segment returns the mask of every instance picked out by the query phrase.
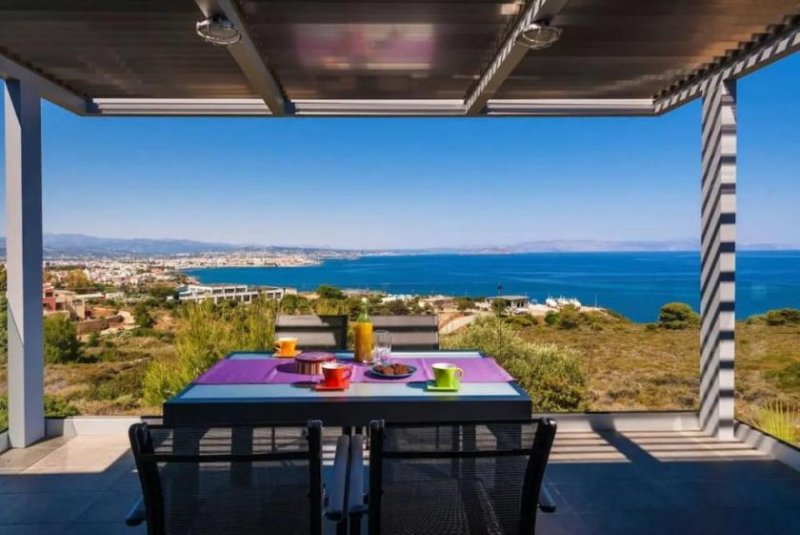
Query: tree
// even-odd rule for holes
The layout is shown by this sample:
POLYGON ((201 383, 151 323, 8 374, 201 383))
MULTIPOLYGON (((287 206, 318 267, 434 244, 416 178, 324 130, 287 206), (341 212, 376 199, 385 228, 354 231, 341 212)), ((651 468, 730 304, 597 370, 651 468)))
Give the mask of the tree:
POLYGON ((457 297, 455 300, 457 308, 460 312, 465 312, 473 308, 474 304, 473 300, 467 297, 457 297))
POLYGON ((691 327, 697 327, 700 322, 699 315, 686 303, 673 302, 663 305, 660 310, 658 321, 658 325, 662 328, 674 330, 685 329, 691 327))
POLYGON ((497 317, 503 317, 506 315, 508 308, 506 302, 501 299, 497 298, 492 300, 491 305, 492 309, 494 313, 497 317))
POLYGON ((80 360, 82 356, 81 348, 81 344, 77 336, 77 332, 75 326, 66 315, 60 314, 55 314, 45 317, 44 322, 45 361, 49 363, 57 363, 72 362, 80 360))
POLYGON ((386 305, 387 312, 391 315, 409 315, 411 312, 406 302, 400 299, 390 300, 386 305))
POLYGON ((339 289, 333 286, 327 285, 320 285, 316 292, 319 298, 324 299, 340 299, 344 298, 343 292, 339 289))
POLYGON ((175 297, 176 293, 176 289, 170 285, 164 284, 154 284, 148 288, 148 292, 152 297, 158 301, 163 302, 167 301, 171 297, 175 297))
POLYGON ((286 314, 305 314, 310 313, 311 309, 310 304, 307 298, 294 294, 288 294, 283 297, 280 303, 280 312, 286 314))
POLYGON ((147 306, 144 302, 138 302, 135 307, 133 314, 135 322, 142 328, 151 328, 155 323, 155 321, 151 315, 147 306))
POLYGON ((75 268, 67 272, 63 279, 63 286, 68 289, 74 290, 89 289, 93 287, 84 270, 79 268, 75 268))

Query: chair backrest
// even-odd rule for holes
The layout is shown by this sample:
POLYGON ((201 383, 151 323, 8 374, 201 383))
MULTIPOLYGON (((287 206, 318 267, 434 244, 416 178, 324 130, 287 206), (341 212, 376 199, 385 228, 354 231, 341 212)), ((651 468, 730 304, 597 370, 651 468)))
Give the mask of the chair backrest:
POLYGON ((347 335, 348 319, 346 315, 325 316, 309 315, 279 315, 276 321, 275 331, 276 337, 298 337, 298 348, 303 349, 334 350, 345 350, 347 346, 347 335))
POLYGON ((555 421, 548 419, 517 422, 422 424, 386 424, 382 421, 371 422, 370 430, 369 534, 412 533, 495 533, 529 535, 534 534, 540 489, 556 430, 555 421))
POLYGON ((309 422, 308 426, 211 428, 171 428, 138 423, 130 427, 129 436, 142 488, 149 535, 163 535, 178 533, 308 533, 316 535, 322 532, 322 485, 321 422, 309 422))
POLYGON ((428 350, 439 350, 439 339, 438 318, 434 315, 402 315, 400 316, 372 316, 373 328, 392 332, 392 348, 399 351, 428 350))

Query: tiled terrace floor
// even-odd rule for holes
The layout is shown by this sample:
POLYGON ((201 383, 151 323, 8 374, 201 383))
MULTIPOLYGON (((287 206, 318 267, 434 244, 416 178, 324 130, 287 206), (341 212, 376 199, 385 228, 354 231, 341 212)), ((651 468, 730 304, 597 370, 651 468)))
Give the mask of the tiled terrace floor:
MULTIPOLYGON (((732 534, 800 534, 800 473, 740 443, 722 443, 698 433, 688 432, 559 432, 546 482, 558 504, 558 514, 539 516, 539 533, 602 534, 732 534)), ((125 527, 123 519, 138 495, 138 483, 125 436, 81 436, 70 439, 53 439, 26 450, 10 451, 0 455, 0 534, 138 534, 145 530, 125 527)))

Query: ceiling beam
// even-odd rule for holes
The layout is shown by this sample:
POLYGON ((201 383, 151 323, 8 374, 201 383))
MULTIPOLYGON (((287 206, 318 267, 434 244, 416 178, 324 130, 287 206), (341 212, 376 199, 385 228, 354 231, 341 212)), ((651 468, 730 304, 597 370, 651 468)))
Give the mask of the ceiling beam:
POLYGON ((653 100, 649 99, 495 99, 488 101, 484 113, 489 116, 526 116, 549 117, 584 117, 607 116, 652 116, 655 110, 653 100))
MULTIPOLYGON (((217 116, 240 117, 255 116, 268 117, 273 115, 261 99, 152 99, 130 98, 99 98, 92 101, 93 116, 217 116)), ((652 99, 494 99, 487 102, 484 113, 481 117, 542 117, 649 116, 654 114, 654 105, 652 99)), ((299 99, 293 102, 296 116, 333 117, 464 117, 463 101, 455 99, 360 100, 352 99, 330 100, 299 99)))
POLYGON ((50 79, 45 77, 15 60, 0 55, 0 77, 4 80, 14 79, 26 84, 30 84, 36 87, 38 93, 45 99, 78 115, 85 115, 90 106, 90 102, 78 93, 50 79))
POLYGON ((277 79, 266 63, 254 43, 248 32, 242 16, 232 0, 194 0, 205 16, 210 17, 223 15, 241 32, 241 40, 235 44, 226 47, 255 92, 264 102, 269 109, 272 115, 285 115, 290 113, 291 107, 277 79))
POLYGON ((271 112, 263 100, 255 98, 251 99, 152 99, 130 98, 98 98, 93 100, 94 108, 93 116, 192 116, 196 117, 209 116, 235 117, 252 116, 272 116, 271 112))
POLYGON ((702 96, 710 82, 716 78, 724 80, 740 78, 793 53, 800 50, 800 23, 795 20, 792 24, 788 24, 769 36, 761 38, 758 42, 752 42, 742 45, 738 51, 708 66, 688 77, 683 81, 663 91, 655 97, 655 110, 657 114, 662 114, 702 96))
POLYGON ((516 41, 521 33, 529 24, 539 21, 549 21, 559 13, 569 0, 530 0, 519 17, 517 22, 506 38, 487 68, 481 75, 478 82, 464 101, 464 105, 467 115, 477 115, 483 112, 486 104, 527 53, 529 49, 516 41))

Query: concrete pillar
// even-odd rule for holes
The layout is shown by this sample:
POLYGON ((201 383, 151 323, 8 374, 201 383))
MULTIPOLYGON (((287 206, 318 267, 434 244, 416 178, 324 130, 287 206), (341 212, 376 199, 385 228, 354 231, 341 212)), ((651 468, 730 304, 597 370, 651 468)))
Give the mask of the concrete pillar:
POLYGON ((9 434, 12 447, 25 447, 44 437, 45 429, 44 411, 42 289, 42 212, 40 96, 34 87, 16 80, 6 80, 4 93, 7 227, 6 235, 8 300, 8 366, 9 434))
POLYGON ((710 83, 703 97, 702 118, 702 223, 701 246, 701 347, 700 421, 703 429, 723 440, 733 440, 734 403, 735 313, 736 194, 736 81, 717 78, 710 83))

